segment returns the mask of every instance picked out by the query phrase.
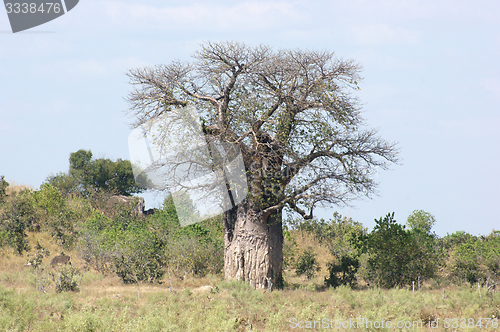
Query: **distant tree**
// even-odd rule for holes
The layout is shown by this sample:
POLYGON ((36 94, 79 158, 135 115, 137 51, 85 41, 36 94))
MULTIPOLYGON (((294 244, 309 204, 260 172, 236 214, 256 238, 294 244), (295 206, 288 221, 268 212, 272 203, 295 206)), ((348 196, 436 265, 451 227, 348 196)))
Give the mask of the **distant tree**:
POLYGON ((477 237, 466 232, 462 231, 457 231, 455 232, 447 235, 440 239, 440 241, 445 249, 449 251, 453 251, 455 248, 472 240, 476 240, 477 237))
POLYGON ((412 269, 418 273, 420 278, 423 279, 429 278, 435 276, 436 272, 444 265, 444 251, 441 242, 436 234, 431 231, 436 222, 435 217, 431 214, 422 210, 414 210, 412 214, 408 216, 407 221, 408 231, 415 241, 417 248, 415 252, 420 253, 412 260, 412 269))
POLYGON ((7 195, 7 191, 6 191, 9 185, 9 184, 5 179, 3 175, 0 178, 0 204, 4 203, 7 195))
POLYGON ((414 230, 419 229, 426 233, 430 233, 431 229, 435 223, 435 217, 429 213, 422 210, 414 210, 412 214, 407 218, 407 225, 409 229, 414 230))
POLYGON ((362 252, 363 245, 367 235, 367 230, 359 223, 354 221, 350 218, 342 217, 339 213, 334 213, 334 217, 325 228, 324 234, 325 242, 328 246, 334 258, 328 265, 329 274, 325 280, 325 285, 336 287, 342 285, 347 285, 351 287, 355 286, 357 282, 357 273, 360 266, 360 259, 362 252))
POLYGON ((9 204, 6 205, 2 211, 0 217, 0 241, 11 246, 20 255, 25 251, 29 251, 30 247, 27 240, 27 231, 34 222, 36 210, 35 210, 33 198, 33 191, 26 189, 12 195, 9 204))
MULTIPOLYGON (((80 150, 70 154, 70 166, 69 173, 61 173, 47 177, 47 182, 61 190, 64 194, 79 193, 85 196, 89 196, 95 192, 106 192, 129 196, 134 193, 142 192, 144 188, 138 186, 135 180, 130 161, 119 159, 113 162, 109 159, 92 159, 92 152, 89 150, 80 150)), ((143 181, 139 183, 147 183, 147 181, 143 181)))
POLYGON ((408 285, 413 281, 433 277, 441 265, 439 252, 435 245, 434 237, 430 234, 425 232, 420 228, 415 228, 411 230, 406 230, 404 225, 398 224, 394 218, 394 212, 376 221, 376 225, 373 230, 368 236, 366 249, 368 253, 368 267, 375 282, 381 286, 389 288, 391 287, 408 285))
POLYGON ((316 258, 316 253, 314 253, 312 247, 310 247, 303 251, 303 252, 297 259, 297 261, 295 265, 296 273, 299 276, 305 274, 308 280, 312 278, 321 268, 316 258))
POLYGON ((38 222, 44 227, 49 230, 51 234, 58 244, 66 248, 72 247, 78 237, 78 223, 83 219, 90 215, 90 207, 87 202, 75 202, 79 198, 74 198, 64 197, 58 189, 49 183, 43 183, 38 191, 34 192, 34 204, 37 209, 38 222))
POLYGON ((82 189, 77 179, 65 172, 61 172, 54 175, 49 175, 45 181, 45 182, 50 184, 58 189, 64 197, 70 196, 71 194, 80 193, 82 189))
POLYGON ((451 274, 457 281, 461 282, 465 281, 470 283, 471 285, 479 282, 483 284, 490 284, 500 283, 500 231, 492 231, 491 235, 471 238, 466 242, 458 245, 452 254, 451 274))

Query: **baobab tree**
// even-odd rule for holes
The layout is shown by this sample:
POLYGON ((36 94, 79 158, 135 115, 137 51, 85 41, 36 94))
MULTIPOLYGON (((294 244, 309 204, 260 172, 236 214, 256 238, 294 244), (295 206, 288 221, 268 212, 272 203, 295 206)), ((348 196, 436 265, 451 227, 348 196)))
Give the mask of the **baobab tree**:
POLYGON ((255 288, 264 288, 282 283, 282 215, 284 207, 308 219, 312 219, 314 208, 348 204, 350 200, 374 194, 377 183, 372 179, 378 168, 387 169, 391 163, 397 163, 397 146, 380 138, 377 131, 366 127, 362 119, 358 100, 352 93, 358 89, 360 66, 352 60, 338 59, 332 51, 276 50, 264 45, 254 47, 236 42, 206 42, 195 55, 193 62, 175 61, 167 65, 133 69, 127 73, 134 88, 127 98, 130 104, 129 112, 135 119, 133 127, 141 126, 179 107, 194 106, 198 112, 203 133, 207 141, 216 140, 239 148, 243 157, 248 193, 241 203, 224 212, 223 221, 225 247, 224 264, 225 278, 249 281, 255 288))

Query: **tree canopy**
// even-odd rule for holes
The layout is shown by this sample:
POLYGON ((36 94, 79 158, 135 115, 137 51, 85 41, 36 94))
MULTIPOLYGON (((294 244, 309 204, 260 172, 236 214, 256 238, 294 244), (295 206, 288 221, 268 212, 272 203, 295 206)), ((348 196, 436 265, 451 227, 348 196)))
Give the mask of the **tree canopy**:
POLYGON ((86 196, 94 192, 107 192, 129 196, 133 193, 138 193, 145 190, 135 182, 130 161, 126 160, 118 159, 114 161, 102 158, 98 159, 92 159, 93 153, 89 150, 81 150, 71 153, 69 160, 70 164, 69 173, 61 173, 54 175, 48 177, 47 181, 59 189, 64 193, 78 193, 86 196))
POLYGON ((238 145, 243 154, 252 200, 258 204, 263 219, 287 206, 307 219, 312 217, 314 207, 318 205, 344 204, 353 199, 373 193, 376 185, 372 178, 376 168, 387 168, 389 164, 397 161, 397 150, 394 143, 388 143, 379 137, 376 130, 364 128, 358 100, 350 93, 358 89, 361 67, 352 60, 338 59, 332 51, 275 50, 263 45, 252 47, 236 42, 209 42, 201 45, 201 50, 195 53, 193 63, 174 61, 170 64, 129 70, 128 75, 135 89, 129 94, 130 112, 135 118, 134 127, 143 125, 177 108, 192 105, 199 111, 207 141, 217 140, 238 145))

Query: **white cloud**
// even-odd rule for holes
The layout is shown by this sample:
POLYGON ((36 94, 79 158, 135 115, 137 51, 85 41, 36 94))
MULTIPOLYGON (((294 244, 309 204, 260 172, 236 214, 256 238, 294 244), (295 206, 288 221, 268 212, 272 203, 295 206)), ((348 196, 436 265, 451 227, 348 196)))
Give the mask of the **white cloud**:
POLYGON ((420 43, 421 37, 421 33, 418 31, 392 27, 387 24, 374 24, 370 25, 354 25, 352 28, 352 32, 353 36, 357 42, 363 45, 370 46, 393 45, 416 45, 420 43))

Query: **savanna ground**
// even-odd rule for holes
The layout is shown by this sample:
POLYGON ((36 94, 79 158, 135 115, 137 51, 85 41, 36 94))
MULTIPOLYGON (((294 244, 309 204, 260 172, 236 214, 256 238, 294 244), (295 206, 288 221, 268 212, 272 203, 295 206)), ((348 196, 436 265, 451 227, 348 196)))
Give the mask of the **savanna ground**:
MULTIPOLYGON (((296 232, 295 236, 299 249, 312 246, 322 269, 309 281, 303 276, 298 277, 292 270, 285 270, 286 287, 282 290, 262 291, 254 290, 245 283, 224 281, 221 275, 209 275, 201 278, 187 277, 182 279, 166 274, 158 284, 125 284, 114 274, 103 275, 91 269, 86 269, 76 250, 64 252, 70 255, 73 265, 83 272, 78 292, 56 292, 53 285, 48 283, 44 293, 37 288, 40 278, 32 267, 25 265, 30 254, 18 255, 9 248, 0 249, 0 331, 252 331, 334 330, 385 331, 491 331, 500 330, 495 319, 500 316, 500 295, 498 291, 488 291, 466 285, 460 286, 434 282, 423 283, 420 289, 384 289, 360 286, 355 290, 342 286, 335 288, 324 288, 324 279, 327 269, 328 249, 317 244, 312 234, 296 232), (429 322, 438 321, 437 328, 429 328, 429 322), (458 321, 445 321, 446 318, 458 318, 458 321), (392 328, 387 328, 388 321, 392 322, 392 328)), ((43 263, 48 266, 51 258, 61 251, 47 233, 29 233, 29 243, 33 246, 38 242, 52 253, 50 257, 44 258, 43 263)))

